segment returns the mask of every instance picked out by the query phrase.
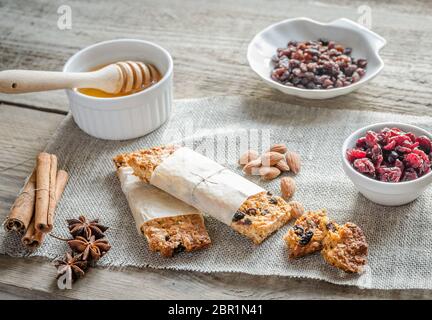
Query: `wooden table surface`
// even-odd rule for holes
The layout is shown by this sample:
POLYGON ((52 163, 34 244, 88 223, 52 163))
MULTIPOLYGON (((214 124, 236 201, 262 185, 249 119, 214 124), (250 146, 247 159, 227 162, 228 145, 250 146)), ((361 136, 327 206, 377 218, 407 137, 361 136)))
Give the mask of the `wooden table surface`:
MULTIPOLYGON (((81 48, 100 41, 119 38, 138 38, 157 42, 171 52, 175 66, 175 99, 222 95, 243 95, 295 103, 306 108, 310 106, 388 111, 421 115, 432 113, 432 7, 428 0, 364 1, 335 0, 327 1, 267 1, 263 0, 219 1, 133 1, 70 0, 66 2, 72 8, 72 30, 59 30, 57 26, 59 1, 0 0, 0 44, 1 52, 0 69, 25 69, 60 70, 68 57, 81 48), (366 3, 371 9, 372 29, 387 39, 388 44, 381 53, 386 65, 381 75, 362 89, 347 96, 326 101, 306 101, 284 95, 264 85, 249 68, 246 59, 246 50, 248 43, 256 33, 268 25, 287 18, 304 16, 323 21, 346 17, 356 21, 359 17, 358 8, 366 3)), ((364 290, 317 281, 275 277, 217 273, 213 274, 147 269, 94 269, 81 281, 77 282, 72 290, 60 291, 53 280, 55 269, 49 262, 38 259, 18 259, 0 255, 0 298, 26 297, 37 298, 78 298, 83 299, 106 298, 186 298, 241 299, 334 298, 432 298, 432 291, 418 290, 364 290)), ((37 153, 41 151, 69 109, 64 91, 16 95, 0 95, 0 220, 6 216, 22 183, 33 167, 37 153)))

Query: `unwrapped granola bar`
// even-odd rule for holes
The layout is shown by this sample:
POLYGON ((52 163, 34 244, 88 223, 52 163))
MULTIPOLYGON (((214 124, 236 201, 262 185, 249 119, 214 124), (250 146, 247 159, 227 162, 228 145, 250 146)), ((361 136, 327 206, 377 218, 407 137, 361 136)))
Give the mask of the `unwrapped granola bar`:
POLYGON ((254 243, 258 244, 289 221, 291 217, 292 209, 281 197, 273 196, 264 189, 204 156, 186 147, 179 148, 172 146, 163 146, 139 151, 132 153, 127 162, 133 169, 135 174, 143 180, 161 189, 177 198, 225 223, 238 232, 251 239, 254 243))
POLYGON ((148 242, 150 250, 160 252, 163 256, 170 257, 179 252, 184 251, 192 251, 207 247, 211 242, 204 224, 204 220, 202 214, 194 208, 179 200, 157 188, 145 183, 133 174, 133 170, 126 164, 131 154, 122 154, 115 157, 113 160, 117 168, 117 174, 121 183, 122 190, 126 196, 135 221, 136 226, 139 232, 145 236, 148 242))

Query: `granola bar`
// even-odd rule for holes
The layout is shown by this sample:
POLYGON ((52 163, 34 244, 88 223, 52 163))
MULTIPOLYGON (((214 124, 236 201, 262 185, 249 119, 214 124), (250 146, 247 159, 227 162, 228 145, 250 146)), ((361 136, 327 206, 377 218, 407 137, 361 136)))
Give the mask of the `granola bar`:
POLYGON ((328 233, 323 242, 323 246, 322 255, 329 264, 349 273, 358 273, 362 272, 364 266, 367 262, 368 246, 363 231, 355 224, 348 222, 341 226, 340 226, 335 223, 330 224, 328 233))
MULTIPOLYGON (((201 198, 196 196, 194 199, 187 198, 191 192, 184 192, 185 187, 189 191, 194 187, 190 180, 182 181, 183 176, 178 172, 165 172, 164 179, 168 180, 172 185, 172 180, 175 175, 178 183, 175 188, 169 186, 163 189, 193 206, 199 207, 202 203, 192 203, 197 198, 204 199, 208 199, 205 204, 209 210, 199 209, 217 218, 230 226, 239 233, 249 238, 256 244, 260 243, 274 232, 279 229, 289 221, 294 213, 290 205, 285 202, 282 198, 273 196, 249 181, 231 172, 230 178, 238 179, 239 184, 252 185, 259 191, 254 193, 246 199, 243 203, 239 202, 235 208, 229 213, 229 219, 221 218, 218 212, 212 215, 211 209, 218 208, 218 206, 224 207, 225 203, 232 194, 228 194, 226 190, 219 190, 219 193, 211 189, 216 187, 219 183, 223 184, 235 192, 237 186, 229 185, 233 181, 229 179, 207 182, 208 189, 204 189, 201 184, 200 194, 201 198), (214 207, 209 207, 208 203, 206 203, 212 201, 214 207), (232 212, 236 212, 233 216, 232 212)), ((152 176, 158 166, 176 150, 172 148, 157 147, 151 149, 134 152, 131 157, 127 162, 133 168, 135 175, 139 176, 143 181, 148 182, 152 180, 152 176)), ((210 166, 217 165, 209 159, 200 155, 195 159, 201 162, 197 167, 205 168, 204 162, 210 166)), ((186 154, 193 157, 197 154, 190 150, 186 154)), ((188 159, 182 158, 182 163, 188 164, 188 159)), ((199 174, 185 172, 194 177, 199 174)), ((220 172, 228 169, 222 167, 218 169, 220 172)), ((204 178, 197 183, 199 183, 206 180, 204 178)), ((197 168, 191 168, 192 171, 197 168)), ((214 173, 211 177, 215 177, 214 173)))
POLYGON ((296 220, 294 226, 290 228, 284 239, 289 250, 289 258, 298 258, 321 250, 323 246, 322 242, 326 235, 328 230, 327 227, 329 223, 329 219, 327 215, 327 211, 325 209, 321 210, 309 212, 304 214, 296 220))
POLYGON ((232 228, 241 234, 251 239, 255 244, 259 244, 270 235, 279 229, 291 219, 292 208, 280 197, 274 196, 269 192, 264 192, 251 196, 245 201, 234 215, 231 225, 232 228))
MULTIPOLYGON (((168 145, 166 146, 162 146, 146 149, 141 150, 125 155, 125 154, 117 156, 116 158, 119 157, 118 162, 120 163, 124 162, 133 167, 135 174, 146 183, 150 183, 151 177, 157 166, 163 162, 165 158, 172 154, 178 147, 173 145, 168 145)), ((116 160, 113 161, 116 163, 116 160)))
POLYGON ((133 171, 127 164, 127 162, 133 154, 127 153, 116 156, 113 160, 117 169, 117 173, 122 184, 122 188, 127 198, 136 223, 139 230, 145 237, 149 245, 150 250, 161 253, 163 256, 170 257, 177 253, 184 251, 192 251, 208 247, 212 243, 207 232, 202 214, 197 210, 187 205, 179 200, 152 186, 146 184, 133 175, 133 171), (153 217, 148 211, 153 210, 152 215, 162 214, 164 216, 158 217, 153 217))
POLYGON ((141 229, 149 244, 149 248, 153 251, 159 251, 163 256, 170 257, 177 253, 184 251, 188 252, 208 247, 211 242, 204 224, 204 220, 202 214, 191 214, 187 215, 152 219, 141 225, 141 229))

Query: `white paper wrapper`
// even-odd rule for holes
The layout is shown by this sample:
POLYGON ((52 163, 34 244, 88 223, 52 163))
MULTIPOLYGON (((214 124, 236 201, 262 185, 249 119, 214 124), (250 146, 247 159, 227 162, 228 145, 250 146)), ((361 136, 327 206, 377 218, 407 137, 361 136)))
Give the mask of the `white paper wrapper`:
POLYGON ((228 225, 232 223, 232 217, 242 204, 248 197, 264 191, 261 187, 238 175, 208 158, 188 148, 180 148, 162 162, 153 173, 150 183, 203 212, 212 216, 228 225))
POLYGON ((122 167, 118 169, 118 176, 121 183, 121 188, 127 199, 135 221, 138 231, 142 234, 141 227, 144 222, 155 218, 175 216, 189 214, 197 214, 201 212, 161 190, 143 182, 133 174, 132 168, 128 167, 122 167))

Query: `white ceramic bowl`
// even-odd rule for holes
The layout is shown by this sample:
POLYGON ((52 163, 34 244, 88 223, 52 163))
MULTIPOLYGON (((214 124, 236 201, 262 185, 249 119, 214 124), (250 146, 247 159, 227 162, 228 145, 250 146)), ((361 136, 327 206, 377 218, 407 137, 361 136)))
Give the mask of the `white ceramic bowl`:
POLYGON ((75 90, 67 90, 71 112, 76 123, 83 131, 94 137, 111 140, 124 140, 142 136, 156 129, 168 119, 172 109, 172 92, 173 62, 169 53, 161 47, 153 43, 147 41, 131 39, 121 39, 98 43, 83 49, 72 56, 64 66, 63 72, 78 72, 87 71, 97 66, 125 60, 134 60, 153 64, 162 73, 163 77, 159 82, 147 89, 131 95, 114 98, 99 98, 85 95, 75 90))
POLYGON ((346 150, 354 147, 358 138, 364 136, 368 130, 378 131, 386 127, 397 127, 404 131, 411 132, 418 136, 423 135, 427 136, 432 139, 432 134, 425 130, 415 126, 401 123, 390 123, 379 123, 367 126, 356 131, 347 138, 342 147, 343 169, 359 191, 367 198, 375 203, 387 206, 397 206, 406 204, 416 199, 432 182, 432 172, 429 173, 415 180, 404 182, 393 183, 387 182, 382 182, 368 177, 356 171, 349 162, 346 157, 346 150))
POLYGON ((250 67, 270 86, 287 94, 309 99, 324 99, 331 98, 349 93, 360 88, 376 76, 383 69, 384 64, 379 55, 380 49, 385 46, 386 40, 380 36, 366 28, 350 20, 344 18, 333 21, 329 23, 322 23, 306 18, 296 18, 282 21, 268 27, 256 35, 250 43, 248 47, 247 57, 250 67), (356 58, 366 58, 368 62, 366 73, 359 81, 346 87, 330 89, 304 89, 285 86, 271 79, 271 72, 273 68, 272 56, 276 53, 277 48, 286 47, 289 40, 301 41, 310 40, 317 40, 320 38, 324 38, 335 41, 347 47, 353 48, 352 56, 356 58))

